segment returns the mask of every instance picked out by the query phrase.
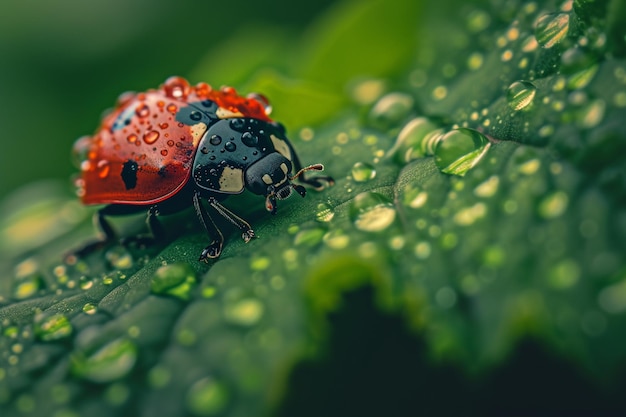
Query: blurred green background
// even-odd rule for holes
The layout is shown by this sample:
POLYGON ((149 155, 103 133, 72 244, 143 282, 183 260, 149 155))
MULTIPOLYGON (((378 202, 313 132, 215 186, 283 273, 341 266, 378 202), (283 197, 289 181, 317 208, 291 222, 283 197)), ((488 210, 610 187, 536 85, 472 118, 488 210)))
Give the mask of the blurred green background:
MULTIPOLYGON (((142 90, 156 87, 171 75, 189 76, 192 82, 205 81, 218 86, 232 81, 227 73, 217 74, 215 79, 206 80, 194 79, 191 71, 200 62, 210 62, 212 50, 225 47, 232 37, 249 36, 254 43, 270 34, 280 33, 284 39, 299 39, 304 35, 311 21, 333 5, 333 0, 321 0, 304 2, 280 1, 252 2, 248 1, 154 0, 82 0, 31 1, 5 0, 0 6, 0 118, 3 148, 0 154, 0 200, 13 189, 25 183, 44 178, 67 179, 68 189, 73 168, 70 158, 72 142, 80 136, 93 133, 97 126, 102 112, 113 105, 117 96, 126 90, 142 90)), ((236 64, 246 64, 246 56, 240 56, 236 64)))

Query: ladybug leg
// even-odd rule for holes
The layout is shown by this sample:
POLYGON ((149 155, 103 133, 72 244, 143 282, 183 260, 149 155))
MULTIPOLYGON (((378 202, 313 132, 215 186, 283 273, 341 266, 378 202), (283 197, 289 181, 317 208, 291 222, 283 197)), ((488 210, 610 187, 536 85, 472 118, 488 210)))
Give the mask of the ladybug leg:
POLYGON ((224 238, 220 230, 218 229, 213 220, 202 204, 199 193, 195 192, 193 196, 193 202, 196 213, 203 227, 211 239, 211 243, 203 250, 198 260, 206 262, 210 259, 218 258, 221 253, 224 241, 224 238))
POLYGON ((165 233, 163 228, 158 218, 159 212, 157 206, 151 206, 147 212, 146 223, 149 233, 146 235, 131 236, 122 238, 119 242, 123 245, 135 244, 141 246, 148 246, 153 244, 157 241, 163 240, 165 233))
POLYGON ((249 223, 226 208, 222 205, 213 197, 209 197, 208 201, 210 206, 218 212, 222 216, 231 223, 237 227, 242 231, 242 239, 247 243, 256 236, 249 223))
MULTIPOLYGON (((293 160, 292 160, 296 172, 303 171, 298 175, 296 175, 299 182, 310 186, 316 190, 316 191, 320 191, 330 186, 334 185, 335 181, 331 176, 323 176, 307 177, 303 170, 304 168, 295 150, 289 141, 286 141, 290 149, 293 160)), ((318 170, 317 167, 313 169, 318 170)), ((302 195, 298 189, 297 191, 302 195)))
POLYGON ((101 236, 99 239, 88 242, 65 256, 66 262, 73 263, 77 257, 80 258, 88 255, 95 251, 104 247, 116 240, 116 233, 105 217, 107 210, 112 206, 107 206, 95 212, 92 219, 94 224, 94 226, 101 236))

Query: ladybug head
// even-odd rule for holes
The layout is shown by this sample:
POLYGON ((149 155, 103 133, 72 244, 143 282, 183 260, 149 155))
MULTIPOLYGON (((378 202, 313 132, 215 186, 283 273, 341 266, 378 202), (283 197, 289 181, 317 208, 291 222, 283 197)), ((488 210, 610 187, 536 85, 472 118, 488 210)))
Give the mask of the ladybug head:
POLYGON ((290 174, 292 170, 292 163, 284 156, 277 152, 273 152, 248 167, 245 174, 246 187, 255 194, 266 196, 266 209, 275 215, 276 210, 276 201, 285 199, 291 195, 294 190, 303 197, 307 194, 304 187, 292 182, 304 172, 310 170, 320 170, 322 166, 318 164, 304 168, 293 175, 290 174))

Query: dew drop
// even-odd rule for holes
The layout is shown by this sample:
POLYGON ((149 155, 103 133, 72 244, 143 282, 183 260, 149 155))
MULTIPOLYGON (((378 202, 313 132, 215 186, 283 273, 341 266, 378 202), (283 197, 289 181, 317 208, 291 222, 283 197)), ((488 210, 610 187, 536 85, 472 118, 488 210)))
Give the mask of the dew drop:
POLYGON ((428 193, 420 188, 412 184, 408 184, 404 189, 402 200, 404 205, 413 209, 417 209, 424 206, 428 200, 428 193))
POLYGON ((459 128, 450 131, 444 135, 438 143, 435 152, 435 163, 442 173, 463 176, 481 160, 490 146, 489 140, 481 133, 475 130, 467 128, 459 128))
POLYGON ((325 245, 332 249, 342 249, 348 246, 350 240, 349 236, 344 233, 341 229, 334 229, 329 231, 324 235, 323 240, 325 245))
POLYGON ((262 94, 253 92, 247 95, 247 99, 252 99, 260 103, 263 108, 265 112, 265 114, 269 116, 272 112, 273 109, 270 103, 268 98, 262 94))
POLYGON ((528 81, 516 81, 509 86, 507 90, 507 99, 509 107, 516 111, 528 109, 535 96, 537 88, 534 84, 528 81))
POLYGON ((597 72, 598 72, 599 66, 596 64, 573 74, 567 79, 567 87, 572 90, 577 90, 585 88, 594 78, 597 72))
POLYGON ((150 130, 143 135, 143 139, 146 144, 152 144, 156 142, 159 138, 160 135, 158 131, 154 130, 150 130))
POLYGON ((89 315, 92 315, 96 313, 97 311, 97 306, 91 303, 87 303, 83 306, 82 311, 85 313, 89 315))
POLYGON ((110 171, 110 165, 109 161, 105 160, 100 160, 97 164, 98 176, 103 179, 107 177, 109 175, 110 171))
POLYGON ((538 211, 541 216, 546 219, 551 219, 556 218, 562 215, 566 210, 568 205, 569 199, 566 193, 562 191, 557 191, 547 195, 541 200, 538 207, 538 211))
POLYGON ((490 197, 494 196, 498 189, 499 185, 499 177, 495 176, 491 176, 483 182, 477 186, 474 190, 474 194, 479 197, 490 197))
POLYGON ((105 258, 114 268, 119 269, 130 269, 133 265, 133 259, 131 254, 125 247, 121 246, 115 246, 105 252, 105 258))
POLYGON ((369 118, 372 124, 377 127, 383 129, 387 129, 396 125, 408 116, 413 107, 414 101, 410 95, 402 93, 395 92, 393 93, 389 93, 378 100, 369 113, 369 118))
POLYGON ((68 318, 62 314, 52 314, 40 313, 34 317, 34 332, 38 339, 42 341, 54 341, 69 337, 72 332, 72 327, 68 318))
POLYGON ((565 13, 551 13, 545 15, 538 19, 535 26, 535 37, 538 43, 544 48, 551 48, 563 40, 567 34, 569 27, 569 14, 565 13))
POLYGON ((150 107, 145 103, 141 103, 135 110, 135 114, 140 118, 144 118, 150 115, 150 107))
POLYGON ((319 203, 317 206, 315 217, 318 222, 322 222, 324 223, 329 222, 333 219, 335 214, 333 208, 327 203, 319 203))
POLYGON ((129 374, 133 368, 137 360, 138 350, 134 343, 125 338, 119 338, 108 343, 91 353, 87 353, 79 352, 72 355, 72 373, 76 376, 86 380, 98 383, 105 383, 114 381, 122 378, 129 374))
POLYGON ((433 154, 434 145, 436 144, 443 130, 438 128, 435 124, 428 119, 423 117, 419 117, 411 120, 402 128, 394 145, 387 154, 393 157, 397 163, 404 164, 418 158, 433 154))
POLYGON ((264 307, 261 301, 255 298, 244 298, 239 300, 230 302, 227 303, 224 308, 224 315, 226 320, 232 324, 244 326, 251 326, 257 323, 262 318, 264 311, 264 307))
POLYGON ((487 213, 487 207, 484 203, 480 202, 473 205, 473 206, 461 209, 456 212, 453 219, 456 224, 460 226, 467 226, 471 225, 478 220, 485 217, 487 213))
POLYGON ((165 157, 166 156, 168 155, 168 150, 164 149, 160 151, 160 154, 165 157))
POLYGON ((82 169, 82 164, 89 159, 89 152, 91 148, 93 142, 91 136, 82 136, 75 141, 73 145, 72 152, 72 162, 76 168, 82 169))
POLYGON ((12 298, 16 300, 24 300, 36 295, 39 290, 43 288, 44 282, 41 276, 37 273, 33 273, 23 277, 16 279, 13 284, 12 291, 12 298))
POLYGON ((132 144, 136 143, 138 139, 138 136, 135 134, 131 134, 127 136, 127 141, 132 144))
POLYGON ((216 146, 220 144, 222 142, 222 138, 218 135, 215 134, 210 137, 209 141, 212 145, 216 146))
POLYGON ((592 128, 596 126, 603 120, 606 108, 606 103, 602 99, 597 99, 592 101, 584 107, 581 111, 581 117, 579 120, 581 127, 586 128, 592 128))
POLYGON ((368 232, 378 232, 384 230, 394 222, 396 216, 396 212, 392 203, 389 199, 380 194, 373 192, 363 192, 355 197, 351 203, 349 212, 350 218, 357 229, 368 232))
POLYGON ((244 132, 241 137, 242 142, 247 146, 252 147, 256 146, 258 143, 258 137, 250 132, 244 132))
POLYGON ((234 152, 236 149, 236 144, 233 142, 228 141, 224 146, 225 150, 229 152, 234 152))
POLYGON ((190 91, 190 87, 188 83, 184 78, 176 76, 172 76, 166 80, 163 86, 163 89, 166 95, 169 97, 177 99, 185 99, 190 91))
POLYGON ((196 274, 193 268, 187 262, 177 262, 170 264, 159 267, 153 276, 151 283, 151 293, 172 296, 186 301, 190 299, 192 294, 192 290, 195 286, 196 282, 196 274))
POLYGON ((374 167, 370 164, 361 162, 356 162, 353 166, 351 171, 353 179, 357 182, 366 182, 376 177, 376 171, 374 167))
POLYGON ((174 114, 177 112, 178 108, 175 104, 171 103, 167 105, 166 110, 171 113, 174 114))
POLYGON ((197 381, 188 389, 185 399, 185 404, 188 411, 195 416, 211 416, 222 415, 230 400, 230 394, 226 385, 212 378, 207 377, 197 381))

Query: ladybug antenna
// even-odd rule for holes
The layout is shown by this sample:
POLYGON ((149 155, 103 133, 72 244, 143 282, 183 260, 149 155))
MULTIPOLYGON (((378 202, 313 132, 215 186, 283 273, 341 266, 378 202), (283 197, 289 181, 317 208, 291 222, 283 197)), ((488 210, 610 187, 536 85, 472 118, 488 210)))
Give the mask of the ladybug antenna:
MULTIPOLYGON (((321 164, 315 164, 308 166, 301 169, 293 176, 288 179, 292 180, 296 179, 305 172, 313 170, 320 171, 324 170, 324 166, 321 164)), ((298 189, 295 190, 302 194, 298 189)))

